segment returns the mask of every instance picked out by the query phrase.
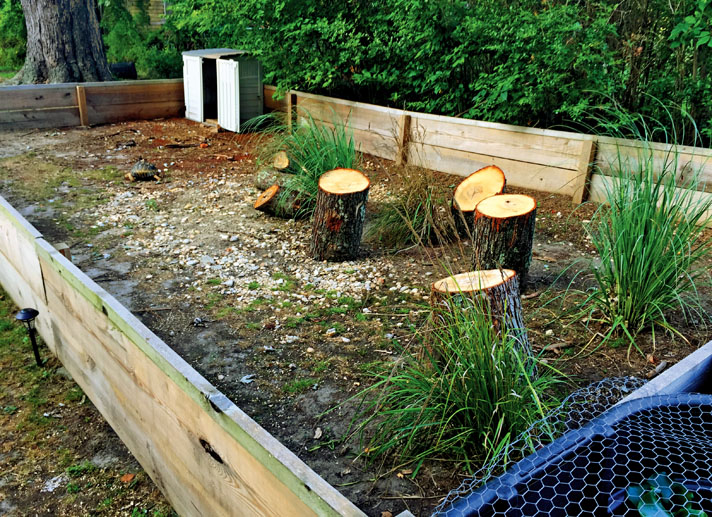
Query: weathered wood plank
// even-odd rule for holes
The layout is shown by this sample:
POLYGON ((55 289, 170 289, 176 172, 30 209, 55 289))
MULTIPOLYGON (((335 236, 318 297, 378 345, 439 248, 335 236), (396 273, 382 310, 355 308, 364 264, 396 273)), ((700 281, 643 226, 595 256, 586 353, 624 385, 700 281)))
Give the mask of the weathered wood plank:
POLYGON ((678 184, 682 184, 695 175, 707 191, 712 191, 712 152, 707 149, 682 146, 671 146, 663 144, 655 144, 647 145, 637 141, 605 139, 597 145, 596 166, 600 173, 606 175, 613 175, 620 166, 628 167, 634 171, 639 169, 641 163, 650 162, 655 171, 674 170, 678 184))
POLYGON ((123 104, 95 106, 89 105, 88 108, 89 117, 93 124, 100 124, 131 120, 143 120, 167 117, 179 117, 183 115, 184 107, 183 100, 179 101, 152 102, 133 104, 123 104))
POLYGON ((346 124, 353 129, 371 132, 386 137, 390 137, 395 147, 397 137, 401 111, 372 105, 297 93, 297 103, 300 117, 305 117, 307 113, 316 120, 332 123, 337 120, 346 124))
POLYGON ((74 126, 80 125, 80 120, 77 105, 73 107, 24 111, 0 111, 0 130, 6 130, 30 128, 44 128, 74 126))
POLYGON ((414 142, 450 149, 492 156, 554 167, 574 170, 578 169, 583 140, 545 134, 513 131, 506 129, 493 128, 473 123, 467 119, 447 118, 435 119, 418 115, 413 115, 410 138, 414 142))
POLYGON ((569 196, 573 194, 575 186, 576 171, 551 167, 496 157, 436 147, 424 144, 416 144, 411 142, 408 146, 408 162, 413 165, 462 176, 467 176, 478 169, 488 165, 496 165, 504 171, 508 185, 546 192, 556 193, 569 196))
POLYGON ((36 323, 41 335, 160 487, 181 515, 364 515, 360 511, 228 400, 106 292, 69 262, 37 233, 13 208, 0 198, 0 235, 15 235, 17 243, 6 239, 0 243, 0 280, 17 303, 38 308, 41 314, 36 323), (35 271, 20 272, 15 263, 25 265, 35 262, 35 271), (25 277, 40 279, 33 288, 25 277), (16 245, 23 247, 17 256, 12 255, 16 245))
MULTIPOLYGON (((606 204, 607 200, 606 191, 611 187, 613 179, 609 176, 596 173, 591 176, 589 191, 589 200, 606 204)), ((695 192, 692 196, 693 202, 708 202, 712 200, 712 193, 706 192, 695 192)), ((705 218, 712 216, 712 208, 706 212, 705 218)), ((712 221, 707 226, 712 228, 712 221)))
POLYGON ((263 90, 264 106, 269 110, 287 112, 287 97, 285 96, 278 100, 274 99, 273 97, 277 90, 276 86, 264 85, 263 90))
POLYGON ((46 108, 68 107, 77 105, 75 85, 24 85, 18 86, 0 87, 0 111, 23 110, 32 110, 46 108))
POLYGON ((85 88, 87 96, 87 103, 95 107, 106 105, 125 104, 132 104, 152 102, 163 102, 170 101, 183 102, 184 94, 182 82, 142 84, 139 82, 131 82, 130 84, 116 83, 110 83, 100 86, 93 86, 85 88))
POLYGON ((397 165, 403 165, 407 160, 407 152, 406 145, 407 145, 410 133, 411 120, 411 116, 405 113, 402 113, 399 121, 396 156, 395 160, 397 165))

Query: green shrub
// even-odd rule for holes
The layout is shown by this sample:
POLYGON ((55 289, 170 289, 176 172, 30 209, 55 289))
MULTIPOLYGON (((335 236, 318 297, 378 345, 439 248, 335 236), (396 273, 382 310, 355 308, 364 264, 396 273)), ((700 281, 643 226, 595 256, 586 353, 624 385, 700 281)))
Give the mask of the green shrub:
POLYGON ((403 350, 402 361, 389 372, 375 373, 377 382, 363 392, 365 409, 357 428, 366 445, 364 452, 370 459, 392 454, 400 461, 422 462, 425 458, 464 462, 470 471, 511 438, 517 436, 556 403, 548 394, 557 379, 540 364, 537 378, 535 362, 521 357, 515 345, 517 336, 507 332, 497 333, 490 314, 477 305, 463 305, 435 315, 431 327, 432 335, 427 340, 422 359, 408 350, 403 350))
POLYGON ((24 16, 21 5, 20 0, 0 0, 0 71, 4 70, 8 70, 12 71, 20 69, 24 63, 26 47, 26 30, 24 16))
POLYGON ((700 184, 699 172, 683 166, 680 156, 674 147, 668 152, 658 151, 649 141, 654 138, 662 139, 666 133, 658 127, 647 126, 642 116, 627 119, 631 132, 637 132, 644 145, 635 153, 621 150, 608 166, 612 175, 605 188, 605 201, 588 227, 591 241, 601 259, 591 264, 595 285, 581 306, 594 318, 600 313, 610 326, 609 337, 618 334, 626 335, 632 347, 635 343, 635 336, 644 329, 652 328, 654 340, 656 328, 675 330, 669 316, 678 308, 686 315, 699 309, 696 284, 704 272, 700 262, 710 256, 712 240, 705 228, 712 220, 712 200, 696 195, 700 184), (686 177, 680 179, 678 170, 685 170, 686 177))

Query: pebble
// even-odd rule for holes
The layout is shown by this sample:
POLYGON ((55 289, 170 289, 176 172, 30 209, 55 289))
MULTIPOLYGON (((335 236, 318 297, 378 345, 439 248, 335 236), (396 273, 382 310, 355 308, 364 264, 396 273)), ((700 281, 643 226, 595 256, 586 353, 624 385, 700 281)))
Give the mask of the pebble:
POLYGON ((313 347, 308 347, 306 350, 307 353, 313 353, 315 351, 313 347))
POLYGON ((549 329, 545 331, 545 335, 550 337, 554 335, 554 331, 551 329, 549 329))

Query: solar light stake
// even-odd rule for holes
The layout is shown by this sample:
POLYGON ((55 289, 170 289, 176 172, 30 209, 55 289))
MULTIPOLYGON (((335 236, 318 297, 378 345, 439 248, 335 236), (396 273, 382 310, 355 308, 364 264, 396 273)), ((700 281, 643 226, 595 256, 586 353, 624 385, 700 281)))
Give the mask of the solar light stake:
POLYGON ((17 312, 16 319, 22 322, 27 327, 31 342, 36 362, 38 366, 42 366, 43 364, 39 354, 39 351, 35 336, 35 328, 34 321, 39 313, 36 309, 30 308, 25 308, 17 312))

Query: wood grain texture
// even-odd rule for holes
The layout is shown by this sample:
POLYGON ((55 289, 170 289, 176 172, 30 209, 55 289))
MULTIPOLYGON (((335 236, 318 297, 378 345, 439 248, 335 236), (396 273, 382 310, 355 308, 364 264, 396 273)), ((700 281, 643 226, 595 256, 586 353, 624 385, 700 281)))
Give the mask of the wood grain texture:
POLYGON ((108 85, 86 87, 86 91, 89 104, 95 107, 104 105, 127 104, 134 104, 150 102, 163 102, 170 101, 183 102, 184 94, 182 82, 153 83, 144 85, 140 84, 140 81, 135 82, 131 81, 131 84, 123 84, 120 82, 106 84, 108 85))
MULTIPOLYGON (((602 203, 606 203, 606 195, 607 189, 611 187, 612 178, 598 173, 591 175, 591 179, 589 191, 589 200, 602 203)), ((712 193, 699 191, 692 194, 693 203, 703 202, 707 202, 712 199, 712 193)), ((712 217, 712 208, 706 212, 704 218, 708 218, 712 217)), ((712 227, 712 221, 706 225, 708 227, 712 227)))
POLYGON ((524 162, 436 147, 424 144, 409 143, 408 148, 408 160, 410 164, 462 176, 468 176, 474 170, 490 165, 496 165, 504 171, 506 176, 508 185, 518 187, 547 192, 551 192, 571 196, 575 187, 576 172, 571 170, 532 164, 524 162))
POLYGON ((0 87, 0 112, 4 111, 21 110, 30 110, 48 108, 77 106, 75 85, 63 84, 65 85, 30 85, 10 86, 0 87))
POLYGON ((0 280, 17 304, 37 307, 40 313, 37 323, 39 333, 144 467, 181 515, 364 515, 360 511, 241 411, 107 293, 63 257, 3 201, 0 205, 0 236, 15 235, 15 242, 5 238, 0 245, 0 280), (13 255, 12 244, 23 246, 21 255, 13 255), (33 271, 20 269, 34 262, 33 271), (39 279, 32 284, 25 277, 39 279))
POLYGON ((89 124, 87 109, 86 92, 84 86, 76 86, 76 92, 80 122, 81 126, 88 126, 89 124))
POLYGON ((592 138, 584 141, 579 159, 579 164, 575 181, 574 191, 572 197, 572 204, 577 205, 587 200, 590 177, 593 165, 595 161, 596 147, 596 141, 592 138))
POLYGON ((89 105, 88 108, 89 117, 93 124, 103 124, 129 120, 143 120, 168 117, 177 117, 182 116, 184 108, 183 101, 166 101, 164 102, 108 105, 96 106, 89 105))
POLYGON ((37 110, 11 111, 0 111, 0 130, 8 130, 32 128, 46 128, 76 126, 80 125, 80 118, 77 106, 63 108, 54 108, 37 110))

